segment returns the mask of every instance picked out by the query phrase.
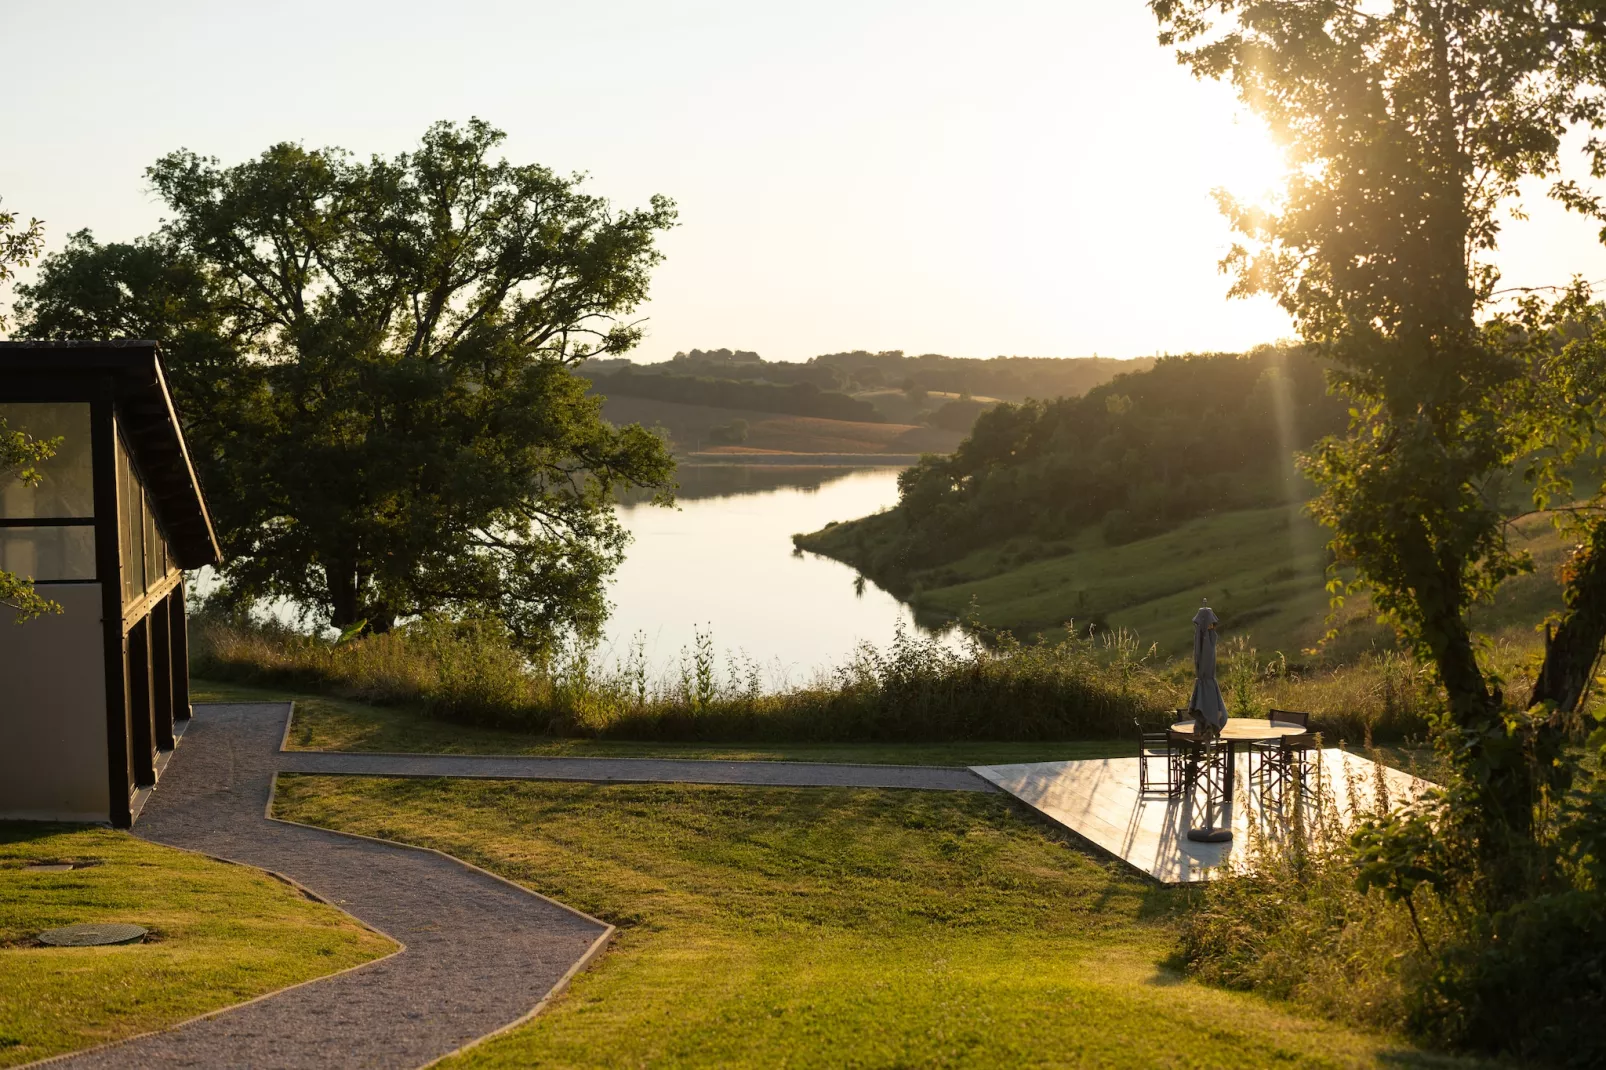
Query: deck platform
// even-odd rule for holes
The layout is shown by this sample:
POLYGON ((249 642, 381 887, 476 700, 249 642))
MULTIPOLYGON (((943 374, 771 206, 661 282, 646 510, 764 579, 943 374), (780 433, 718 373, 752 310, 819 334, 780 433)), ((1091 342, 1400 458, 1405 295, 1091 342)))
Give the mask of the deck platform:
MULTIPOLYGON (((1234 839, 1223 844, 1194 842, 1185 838, 1188 828, 1205 824, 1203 791, 1190 797, 1168 798, 1161 792, 1139 793, 1138 758, 1128 758, 972 767, 973 772, 1016 797, 1056 823, 1164 884, 1206 881, 1248 855, 1252 825, 1271 842, 1283 837, 1290 824, 1290 815, 1262 799, 1258 784, 1250 782, 1247 754, 1237 756, 1235 800, 1213 815, 1215 827, 1231 826, 1234 839)), ((1322 750, 1322 806, 1345 820, 1358 811, 1374 811, 1400 806, 1431 786, 1427 781, 1334 747, 1322 750)))

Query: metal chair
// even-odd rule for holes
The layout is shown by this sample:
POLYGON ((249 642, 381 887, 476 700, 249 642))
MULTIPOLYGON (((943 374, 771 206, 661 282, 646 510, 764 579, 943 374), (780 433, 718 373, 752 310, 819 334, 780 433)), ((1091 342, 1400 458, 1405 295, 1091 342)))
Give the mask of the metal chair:
POLYGON ((1217 737, 1202 737, 1194 734, 1171 731, 1167 733, 1180 758, 1182 791, 1192 791, 1202 783, 1211 796, 1224 794, 1229 750, 1229 744, 1217 737))
POLYGON ((1308 731, 1310 716, 1308 712, 1271 709, 1268 716, 1271 722, 1296 725, 1307 730, 1299 735, 1285 736, 1273 740, 1253 741, 1249 744, 1249 774, 1252 781, 1259 779, 1262 793, 1275 793, 1280 799, 1291 785, 1295 787, 1300 796, 1314 795, 1319 788, 1320 768, 1320 740, 1318 735, 1308 731))
POLYGON ((1183 780, 1181 773, 1181 755, 1172 738, 1174 734, 1168 728, 1158 729, 1145 728, 1139 720, 1134 717, 1134 724, 1139 729, 1140 745, 1139 760, 1140 794, 1147 794, 1155 789, 1150 771, 1150 763, 1156 760, 1164 760, 1165 776, 1162 789, 1167 796, 1174 796, 1180 793, 1183 780))

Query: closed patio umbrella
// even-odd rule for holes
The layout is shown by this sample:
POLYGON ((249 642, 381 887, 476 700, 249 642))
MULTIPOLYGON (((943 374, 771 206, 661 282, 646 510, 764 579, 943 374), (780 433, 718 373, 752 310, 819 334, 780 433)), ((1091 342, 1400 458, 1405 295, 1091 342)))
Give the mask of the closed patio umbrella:
POLYGON ((1216 647, 1218 635, 1215 629, 1218 619, 1205 600, 1193 618, 1194 630, 1193 656, 1196 680, 1190 702, 1190 709, 1199 711, 1204 721, 1218 733, 1226 724, 1228 716, 1216 677, 1216 647))
MULTIPOLYGON (((1194 617, 1194 663, 1196 680, 1190 702, 1195 718, 1195 734, 1202 736, 1207 733, 1218 736, 1227 723, 1228 716, 1216 677, 1217 616, 1209 607, 1205 598, 1194 617)), ((1189 840, 1204 842, 1227 842, 1233 837, 1230 827, 1215 828, 1216 804, 1215 792, 1207 790, 1204 825, 1189 829, 1186 835, 1189 840)), ((1220 802, 1224 808, 1229 800, 1223 798, 1220 802)), ((1229 746, 1227 761, 1231 761, 1229 746)))

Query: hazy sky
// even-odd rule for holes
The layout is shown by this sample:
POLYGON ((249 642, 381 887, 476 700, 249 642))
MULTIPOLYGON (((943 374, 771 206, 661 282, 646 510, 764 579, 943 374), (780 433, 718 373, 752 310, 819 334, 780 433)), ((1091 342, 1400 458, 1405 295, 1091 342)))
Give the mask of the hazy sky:
MULTIPOLYGON (((281 139, 388 154, 410 147, 431 120, 480 116, 508 131, 508 158, 591 174, 590 188, 625 206, 662 192, 679 202, 682 225, 665 239, 641 359, 660 360, 683 348, 731 346, 786 360, 857 347, 966 355, 1129 355, 1243 347, 1289 334, 1286 318, 1267 302, 1227 302, 1215 265, 1230 238, 1208 195, 1217 184, 1251 191, 1265 184, 1274 158, 1264 138, 1223 87, 1197 83, 1154 43, 1153 21, 1141 0, 809 3, 455 2, 90 3, 0 0, 5 108, 0 109, 0 195, 8 209, 46 219, 53 249, 73 230, 90 226, 101 239, 126 239, 153 229, 161 213, 141 174, 159 154, 183 146, 234 163, 281 139)), ((1589 224, 1537 204, 1531 221, 1508 228, 1502 260, 1510 285, 1606 277, 1606 258, 1589 224)))

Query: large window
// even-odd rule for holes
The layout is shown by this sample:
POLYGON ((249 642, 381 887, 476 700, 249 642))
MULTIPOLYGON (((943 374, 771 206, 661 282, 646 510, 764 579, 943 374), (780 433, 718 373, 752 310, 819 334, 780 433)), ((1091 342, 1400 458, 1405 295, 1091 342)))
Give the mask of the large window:
POLYGON ((165 539, 156 520, 154 510, 120 434, 116 444, 119 512, 119 532, 124 602, 131 602, 139 598, 166 577, 171 567, 165 539))
POLYGON ((93 528, 88 526, 63 526, 0 526, 0 570, 38 582, 92 580, 96 578, 93 528))
POLYGON ((29 486, 9 472, 0 472, 0 569, 40 582, 91 580, 95 578, 92 471, 89 403, 0 403, 0 416, 9 431, 23 431, 37 439, 54 442, 55 455, 35 466, 41 478, 37 486, 29 486))

